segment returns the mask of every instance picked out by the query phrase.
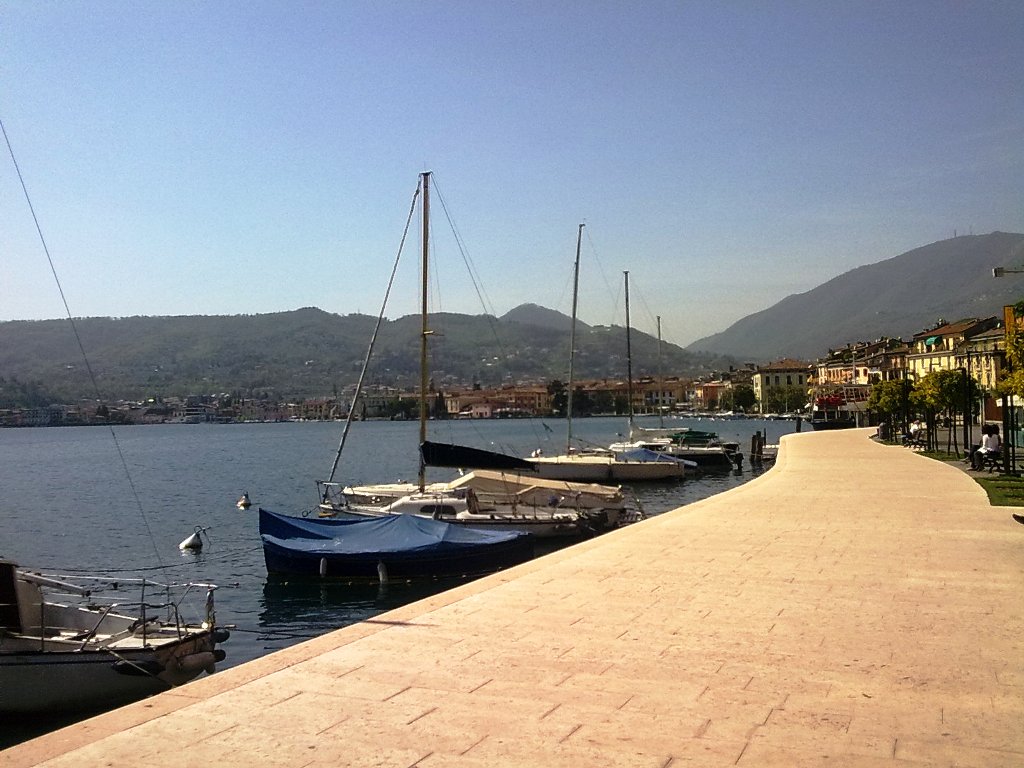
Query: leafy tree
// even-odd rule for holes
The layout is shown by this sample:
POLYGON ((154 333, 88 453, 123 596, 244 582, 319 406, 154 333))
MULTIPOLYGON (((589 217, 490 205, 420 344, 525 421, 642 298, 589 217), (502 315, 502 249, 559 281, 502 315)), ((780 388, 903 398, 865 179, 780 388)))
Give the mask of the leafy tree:
POLYGON ((577 386, 573 392, 573 416, 590 416, 593 412, 593 406, 590 394, 583 389, 582 386, 577 386))
POLYGON ((896 435, 896 426, 906 419, 913 383, 907 380, 897 381, 880 381, 873 386, 866 404, 868 409, 877 415, 881 421, 888 424, 890 435, 896 435))
POLYGON ((605 414, 610 413, 614 411, 614 401, 611 393, 607 390, 602 389, 595 392, 592 398, 593 412, 605 414))
POLYGON ((946 450, 959 453, 956 425, 959 416, 967 417, 969 406, 979 397, 979 389, 976 381, 970 377, 961 369, 931 371, 917 383, 911 400, 925 411, 929 430, 929 449, 935 449, 934 436, 936 417, 941 414, 950 427, 947 436, 946 450))
POLYGON ((755 405, 757 400, 752 386, 739 384, 733 387, 733 401, 735 408, 745 411, 750 411, 755 405))
POLYGON ((763 392, 762 411, 766 413, 784 413, 803 406, 807 400, 807 390, 803 387, 792 385, 767 387, 763 392))
POLYGON ((555 379, 550 382, 547 387, 547 391, 551 398, 551 410, 553 415, 565 415, 567 408, 567 394, 566 385, 559 380, 555 379))
POLYGON ((1013 309, 1014 321, 1006 330, 1006 357, 1008 365, 1001 378, 997 387, 997 394, 1019 397, 1024 397, 1024 335, 1021 331, 1020 325, 1024 318, 1024 300, 1014 305, 1013 309))

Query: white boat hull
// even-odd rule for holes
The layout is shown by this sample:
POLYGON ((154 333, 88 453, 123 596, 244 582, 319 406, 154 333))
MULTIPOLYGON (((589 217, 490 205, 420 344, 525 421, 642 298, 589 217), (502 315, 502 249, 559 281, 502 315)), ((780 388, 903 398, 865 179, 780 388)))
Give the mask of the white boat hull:
POLYGON ((598 456, 565 456, 561 457, 536 457, 531 459, 535 464, 537 475, 544 479, 580 482, 633 482, 683 479, 686 473, 685 465, 675 462, 625 462, 598 456))
POLYGON ((409 514, 485 530, 527 532, 538 538, 565 537, 578 537, 600 530, 614 527, 618 524, 620 511, 614 508, 597 512, 578 512, 552 507, 548 508, 523 505, 471 510, 466 498, 426 493, 409 495, 383 505, 350 504, 337 510, 338 513, 367 517, 378 517, 384 515, 409 514))
POLYGON ((215 645, 227 639, 229 632, 216 627, 213 600, 214 585, 163 585, 143 579, 45 575, 18 569, 14 563, 0 559, 0 714, 57 713, 106 709, 184 684, 205 672, 214 672, 215 663, 225 656, 215 645), (182 599, 195 587, 206 588, 205 621, 189 624, 180 612, 182 599), (124 612, 131 604, 117 596, 106 598, 105 591, 123 595, 126 588, 141 589, 137 614, 124 612), (156 599, 163 600, 167 615, 162 618, 151 613, 156 599))
POLYGON ((104 710, 148 696, 188 682, 207 669, 211 671, 216 660, 213 641, 208 631, 170 646, 146 650, 110 652, 102 651, 48 651, 0 653, 0 712, 7 714, 22 714, 104 710))

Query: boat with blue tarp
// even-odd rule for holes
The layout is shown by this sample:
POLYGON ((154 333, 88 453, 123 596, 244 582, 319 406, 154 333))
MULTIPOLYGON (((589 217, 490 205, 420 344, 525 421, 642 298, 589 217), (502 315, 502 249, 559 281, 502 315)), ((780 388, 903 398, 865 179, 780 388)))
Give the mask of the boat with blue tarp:
POLYGON ((512 531, 485 531, 413 515, 389 515, 373 518, 301 518, 284 515, 260 508, 259 527, 268 572, 312 577, 375 581, 401 580, 482 574, 506 568, 531 559, 534 554, 533 538, 527 533, 512 531))

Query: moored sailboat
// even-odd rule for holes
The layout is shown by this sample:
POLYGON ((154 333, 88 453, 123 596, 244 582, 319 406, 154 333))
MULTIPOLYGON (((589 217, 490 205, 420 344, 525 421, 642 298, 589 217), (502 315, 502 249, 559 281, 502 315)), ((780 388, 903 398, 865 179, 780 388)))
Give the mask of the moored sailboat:
MULTIPOLYGON (((117 577, 45 574, 18 567, 14 560, 0 559, 0 713, 7 715, 47 715, 108 709, 188 682, 204 672, 212 672, 225 653, 215 646, 228 638, 228 632, 215 626, 213 585, 188 583, 159 585, 148 579, 126 577, 120 568, 117 577), (205 615, 193 621, 185 615, 188 594, 205 589, 205 615), (139 597, 126 597, 124 589, 139 589, 139 597), (166 610, 165 618, 153 613, 154 609, 166 610)), ((0 128, 62 299, 64 296, 2 119, 0 128)), ((91 367, 67 301, 63 303, 83 361, 91 367)), ((97 403, 104 403, 95 377, 91 378, 97 403)), ((9 550, 17 548, 17 541, 4 541, 9 550)), ((117 436, 111 426, 111 436, 117 445, 117 436)), ((122 465, 132 481, 122 454, 122 465)))
POLYGON ((0 714, 51 714, 95 710, 117 706, 188 682, 204 672, 213 672, 215 664, 226 656, 216 645, 228 638, 229 631, 216 627, 212 585, 200 584, 164 585, 145 579, 73 576, 43 574, 20 568, 10 561, 0 559, 0 714), (183 614, 182 596, 196 588, 206 591, 205 614, 191 620, 183 614), (123 599, 125 588, 137 588, 139 599, 134 604, 123 599), (166 609, 169 615, 163 619, 153 609, 166 609))
MULTIPOLYGON (((570 344, 570 362, 567 407, 567 436, 566 453, 554 456, 533 455, 531 459, 540 478, 598 482, 632 482, 680 480, 694 471, 695 466, 683 459, 633 446, 618 450, 589 447, 577 450, 573 445, 572 436, 573 402, 572 397, 574 384, 573 369, 575 354, 575 330, 577 318, 577 301, 581 240, 584 224, 579 224, 574 272, 574 290, 570 344)), ((625 275, 626 306, 628 406, 631 423, 633 414, 632 395, 632 369, 629 330, 628 271, 625 275)))
POLYGON ((430 172, 421 174, 418 193, 421 197, 422 227, 419 425, 420 460, 417 482, 411 486, 370 486, 374 490, 337 484, 333 479, 348 428, 348 421, 329 480, 319 483, 320 515, 329 517, 341 514, 368 517, 402 514, 441 518, 453 524, 500 530, 525 530, 540 536, 582 536, 617 525, 622 497, 606 506, 592 507, 562 502, 580 496, 565 488, 556 504, 527 503, 526 498, 535 469, 533 461, 463 446, 449 446, 427 440, 428 392, 427 340, 432 333, 428 321, 427 295, 430 233, 429 228, 430 172), (490 494, 490 498, 483 502, 470 480, 456 487, 425 482, 427 466, 503 471, 507 489, 503 495, 490 494))

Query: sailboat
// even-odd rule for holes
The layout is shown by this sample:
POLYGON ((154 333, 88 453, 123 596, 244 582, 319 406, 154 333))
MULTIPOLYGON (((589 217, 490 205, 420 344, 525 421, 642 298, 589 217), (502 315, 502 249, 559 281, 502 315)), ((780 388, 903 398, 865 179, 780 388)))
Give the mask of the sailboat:
MULTIPOLYGON (((631 363, 628 363, 630 387, 629 393, 629 441, 613 443, 608 448, 613 452, 645 451, 680 460, 701 471, 716 470, 729 470, 743 462, 738 443, 723 443, 714 432, 692 431, 685 427, 666 429, 662 419, 659 428, 647 428, 636 425, 633 407, 631 363)), ((626 270, 624 277, 626 308, 627 361, 631 361, 629 309, 629 274, 626 270)), ((659 369, 660 359, 661 330, 659 317, 658 326, 659 356, 659 369)))
POLYGON ((412 514, 460 525, 490 530, 527 531, 538 537, 586 535, 616 526, 625 505, 619 488, 539 487, 533 461, 468 447, 428 441, 428 386, 427 343, 431 332, 428 321, 427 293, 429 262, 429 236, 430 172, 421 173, 418 194, 422 196, 421 325, 420 358, 419 429, 420 456, 418 478, 416 484, 389 484, 370 486, 343 486, 333 480, 348 424, 329 479, 319 483, 320 515, 329 517, 341 515, 371 517, 401 514, 412 514), (427 466, 474 469, 468 475, 452 483, 426 484, 427 466))
MULTIPOLYGON (((13 559, 0 558, 0 715, 49 715, 109 709, 188 682, 205 672, 211 673, 226 654, 216 646, 228 639, 230 632, 216 625, 214 603, 215 584, 159 584, 147 578, 130 578, 119 568, 115 577, 102 572, 86 575, 76 566, 70 576, 20 567, 13 559), (189 604, 202 591, 206 594, 202 606, 189 604)), ((31 212, 32 204, 2 120, 0 128, 31 212)), ((64 305, 84 362, 89 362, 66 300, 64 305)), ((36 218, 36 229, 48 260, 50 255, 36 218)), ((17 549, 17 541, 4 541, 9 551, 17 549)), ((103 402, 98 385, 93 381, 97 402, 103 402)), ((63 294, 52 260, 50 265, 59 290, 63 294)), ((113 427, 110 436, 117 442, 113 427)))
MULTIPOLYGON (((577 319, 579 269, 582 232, 585 225, 581 223, 578 230, 574 271, 574 284, 570 341, 570 360, 567 405, 567 432, 566 453, 554 456, 533 455, 531 459, 539 476, 548 479, 599 482, 633 482, 679 480, 695 470, 687 461, 641 447, 629 447, 619 451, 591 447, 580 449, 574 447, 572 433, 575 345, 575 334, 577 319)), ((628 276, 627 272, 626 294, 627 332, 627 370, 629 410, 632 418, 632 379, 631 358, 629 353, 628 276)))
POLYGON ((18 567, 13 561, 0 559, 0 708, 2 715, 52 714, 91 711, 117 706, 187 683, 204 672, 213 672, 216 664, 226 656, 216 645, 229 639, 228 630, 215 626, 214 585, 203 584, 162 585, 148 579, 43 573, 18 567), (187 619, 181 599, 196 588, 206 590, 205 617, 200 621, 187 619), (162 619, 158 608, 166 608, 170 616, 162 619))

